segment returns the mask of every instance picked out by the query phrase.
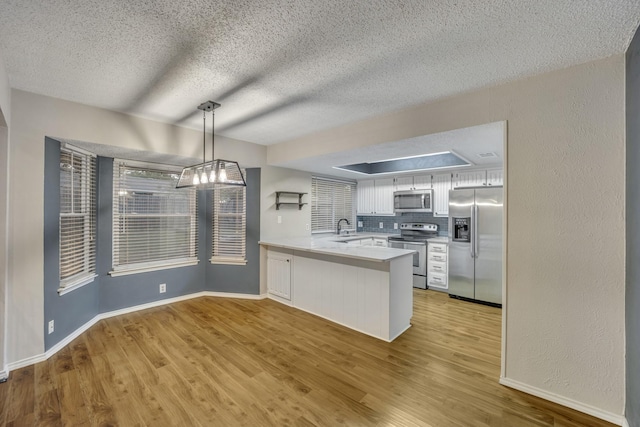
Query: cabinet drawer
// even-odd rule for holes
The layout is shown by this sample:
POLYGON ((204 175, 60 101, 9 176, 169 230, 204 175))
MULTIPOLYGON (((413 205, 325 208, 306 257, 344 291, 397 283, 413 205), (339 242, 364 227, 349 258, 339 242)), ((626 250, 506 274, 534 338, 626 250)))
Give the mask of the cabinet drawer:
POLYGON ((374 238, 373 241, 373 246, 383 247, 387 247, 388 245, 388 243, 386 239, 378 238, 374 238))
POLYGON ((429 243, 428 248, 429 252, 446 253, 447 251, 447 245, 442 243, 429 243))
POLYGON ((434 273, 429 272, 428 279, 428 287, 448 288, 447 287, 447 276, 446 274, 434 273))
POLYGON ((447 254, 445 253, 438 253, 430 252, 428 255, 428 261, 445 262, 447 261, 447 254))
POLYGON ((447 273, 447 262, 442 262, 432 261, 428 263, 428 271, 431 273, 437 273, 446 275, 447 273))

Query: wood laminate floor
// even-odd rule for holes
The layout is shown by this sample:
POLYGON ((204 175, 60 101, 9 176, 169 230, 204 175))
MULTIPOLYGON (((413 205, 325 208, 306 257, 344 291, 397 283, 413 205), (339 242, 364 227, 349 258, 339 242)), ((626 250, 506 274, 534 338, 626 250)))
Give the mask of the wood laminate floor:
POLYGON ((0 425, 34 425, 261 426, 338 426, 612 426, 600 420, 499 385, 501 316, 500 309, 449 299, 446 295, 431 291, 415 290, 413 326, 392 344, 380 341, 271 300, 252 301, 204 297, 102 320, 47 361, 12 372, 8 382, 0 385, 0 425))

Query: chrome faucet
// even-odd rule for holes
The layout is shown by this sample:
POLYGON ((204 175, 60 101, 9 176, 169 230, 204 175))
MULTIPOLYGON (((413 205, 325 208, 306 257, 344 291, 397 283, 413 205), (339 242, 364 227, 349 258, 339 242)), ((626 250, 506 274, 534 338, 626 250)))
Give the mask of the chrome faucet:
POLYGON ((340 226, 342 221, 346 221, 347 225, 350 225, 350 223, 348 219, 346 218, 341 218, 343 219, 339 219, 337 223, 337 234, 340 235, 341 230, 340 226))

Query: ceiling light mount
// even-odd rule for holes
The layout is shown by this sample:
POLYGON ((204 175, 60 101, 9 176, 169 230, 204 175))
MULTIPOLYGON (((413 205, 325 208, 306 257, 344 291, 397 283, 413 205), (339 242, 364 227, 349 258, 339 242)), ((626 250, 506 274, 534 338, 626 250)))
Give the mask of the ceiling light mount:
POLYGON ((184 168, 177 184, 176 188, 194 187, 198 189, 212 189, 217 186, 246 186, 246 182, 239 166, 237 162, 231 160, 215 159, 215 142, 214 125, 215 109, 219 108, 221 104, 211 101, 207 101, 200 104, 197 108, 203 112, 203 162, 195 165, 184 168), (206 162, 206 112, 212 112, 212 161, 206 162))

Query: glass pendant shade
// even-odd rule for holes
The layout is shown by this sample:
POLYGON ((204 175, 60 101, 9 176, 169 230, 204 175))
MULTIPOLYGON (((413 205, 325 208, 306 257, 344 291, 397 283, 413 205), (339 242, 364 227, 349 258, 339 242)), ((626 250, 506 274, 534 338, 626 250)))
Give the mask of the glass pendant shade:
MULTIPOLYGON (((212 101, 207 101, 198 106, 198 109, 203 111, 203 163, 184 168, 177 184, 175 188, 194 187, 201 189, 212 189, 216 186, 246 186, 246 182, 239 166, 237 162, 228 160, 216 159, 207 162, 205 158, 206 124, 206 112, 211 111, 213 116, 213 111, 221 105, 212 101)), ((212 128, 212 158, 215 148, 215 136, 212 128)))
POLYGON ((217 186, 246 186, 246 182, 239 166, 237 162, 228 160, 217 159, 212 161, 184 168, 181 175, 176 188, 191 187, 195 185, 199 188, 206 189, 211 189, 217 186))

